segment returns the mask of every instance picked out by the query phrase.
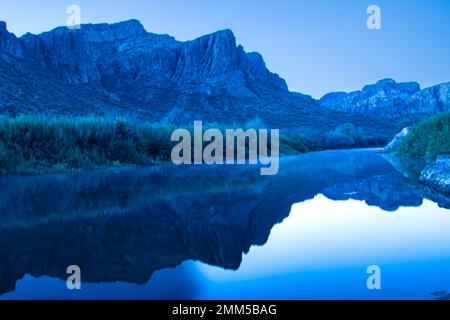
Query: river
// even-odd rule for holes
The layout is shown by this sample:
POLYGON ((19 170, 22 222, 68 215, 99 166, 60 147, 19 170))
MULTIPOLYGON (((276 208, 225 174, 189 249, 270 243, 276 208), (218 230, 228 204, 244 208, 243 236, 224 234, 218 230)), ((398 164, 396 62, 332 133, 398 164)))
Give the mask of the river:
POLYGON ((147 168, 130 168, 95 170, 71 173, 29 176, 0 177, 0 299, 427 299, 446 298, 450 289, 450 201, 447 197, 418 185, 415 171, 376 150, 349 150, 320 152, 284 158, 280 161, 280 173, 275 176, 261 176, 257 166, 181 166, 165 165, 147 168), (82 290, 67 290, 67 268, 70 264, 81 267, 82 290), (374 266, 379 270, 379 289, 369 290, 367 283, 372 274, 367 270, 374 266))

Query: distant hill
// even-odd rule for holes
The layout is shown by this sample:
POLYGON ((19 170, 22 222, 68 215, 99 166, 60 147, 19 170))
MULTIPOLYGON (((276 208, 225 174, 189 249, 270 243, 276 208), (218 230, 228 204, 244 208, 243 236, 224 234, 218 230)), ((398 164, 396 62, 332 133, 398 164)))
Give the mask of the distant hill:
POLYGON ((349 93, 342 92, 330 93, 321 98, 318 102, 321 106, 330 108, 334 110, 341 111, 366 114, 383 118, 402 118, 407 117, 420 118, 446 111, 450 111, 450 82, 441 84, 421 90, 419 84, 414 82, 404 83, 398 83, 391 79, 384 79, 375 84, 366 86, 362 90, 349 93))

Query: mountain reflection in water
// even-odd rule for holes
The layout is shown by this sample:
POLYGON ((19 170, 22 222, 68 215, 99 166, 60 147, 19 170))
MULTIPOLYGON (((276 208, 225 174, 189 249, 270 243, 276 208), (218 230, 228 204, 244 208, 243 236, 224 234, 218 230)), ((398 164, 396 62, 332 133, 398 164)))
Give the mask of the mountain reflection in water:
MULTIPOLYGON (((149 168, 131 168, 100 170, 78 173, 0 178, 0 295, 14 291, 17 281, 25 277, 47 277, 65 280, 67 266, 75 264, 81 267, 83 283, 116 282, 146 284, 156 271, 174 267, 191 260, 228 270, 238 270, 244 256, 252 247, 265 245, 273 227, 288 217, 294 204, 304 202, 321 194, 331 200, 359 200, 393 214, 400 207, 420 207, 426 198, 448 209, 450 201, 447 197, 421 187, 413 177, 401 172, 393 161, 373 150, 319 152, 282 159, 279 174, 271 177, 260 176, 259 168, 250 166, 178 166, 166 165, 149 168)), ((172 274, 165 279, 167 289, 171 288, 170 281, 172 274)))

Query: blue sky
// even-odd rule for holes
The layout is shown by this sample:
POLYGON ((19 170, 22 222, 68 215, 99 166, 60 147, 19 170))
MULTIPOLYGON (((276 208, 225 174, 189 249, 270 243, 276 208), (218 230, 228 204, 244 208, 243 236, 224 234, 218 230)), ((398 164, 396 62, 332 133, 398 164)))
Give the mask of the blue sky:
POLYGON ((228 27, 233 30, 239 43, 248 51, 258 51, 263 55, 271 71, 278 73, 288 82, 290 89, 318 97, 330 91, 349 91, 359 89, 366 84, 375 82, 382 78, 391 77, 399 81, 417 81, 424 87, 450 80, 450 0, 309 0, 123 0, 42 0, 17 0, 0 3, 0 20, 7 21, 9 30, 19 35, 26 32, 39 33, 65 24, 67 18, 66 9, 69 4, 78 4, 82 11, 82 23, 113 22, 135 18, 139 19, 150 32, 170 34, 180 40, 187 40, 228 27), (366 26, 367 15, 366 10, 371 3, 380 6, 382 15, 382 30, 368 30, 366 26))

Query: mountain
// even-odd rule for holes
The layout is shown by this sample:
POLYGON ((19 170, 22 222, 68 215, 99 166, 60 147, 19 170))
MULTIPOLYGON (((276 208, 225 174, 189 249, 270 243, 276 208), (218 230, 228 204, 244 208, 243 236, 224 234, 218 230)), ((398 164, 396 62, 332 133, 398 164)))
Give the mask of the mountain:
POLYGON ((138 20, 132 20, 113 24, 85 24, 79 30, 62 27, 37 35, 27 34, 19 38, 7 31, 6 23, 0 23, 0 113, 12 116, 23 114, 58 115, 74 116, 83 115, 122 116, 156 122, 166 122, 183 125, 196 120, 224 124, 244 124, 255 120, 269 127, 308 132, 316 138, 344 123, 351 123, 371 136, 376 136, 385 142, 403 128, 396 123, 385 123, 381 120, 366 114, 354 114, 322 107, 309 96, 289 91, 286 82, 278 75, 268 70, 261 54, 253 52, 248 53, 236 41, 234 34, 229 30, 223 30, 186 42, 177 41, 173 37, 147 32, 138 20))
POLYGON ((23 56, 23 50, 20 42, 16 37, 14 34, 8 32, 6 25, 6 23, 2 21, 0 21, 0 53, 4 53, 17 57, 22 58, 23 56))
POLYGON ((122 97, 139 97, 144 100, 152 100, 152 95, 148 91, 155 93, 159 90, 176 89, 185 90, 187 86, 192 91, 208 93, 214 90, 244 97, 254 97, 259 86, 266 87, 271 90, 287 91, 287 85, 279 76, 268 71, 261 56, 255 53, 246 54, 241 46, 236 46, 236 40, 231 30, 224 30, 184 43, 180 42, 169 36, 148 33, 136 19, 117 24, 83 25, 81 30, 73 30, 63 27, 37 36, 28 34, 21 38, 27 55, 43 64, 48 69, 56 71, 72 83, 93 83, 122 97), (136 82, 142 85, 136 88, 136 82))
MULTIPOLYGON (((31 64, 25 68, 28 74, 24 78, 33 78, 30 73, 52 73, 46 77, 52 82, 52 76, 66 80, 65 87, 75 86, 78 92, 81 87, 92 89, 119 104, 131 103, 145 109, 153 109, 156 118, 163 113, 181 113, 195 106, 197 110, 189 111, 205 112, 201 108, 214 108, 221 104, 223 109, 244 104, 251 108, 253 113, 271 97, 290 95, 285 80, 267 70, 263 58, 257 53, 246 53, 242 46, 237 46, 235 37, 230 30, 224 30, 186 42, 180 42, 169 36, 148 33, 136 19, 124 22, 115 24, 83 25, 79 31, 62 27, 37 35, 27 34, 19 39, 7 31, 5 22, 0 25, 1 42, 0 47, 2 52, 13 58, 19 59, 21 64, 31 64)), ((27 83, 34 84, 42 75, 38 75, 27 83)), ((6 67, 20 74, 12 65, 6 67)), ((49 83, 50 87, 57 88, 56 83, 49 83)), ((297 103, 302 102, 303 98, 295 98, 297 103)))
POLYGON ((384 79, 372 85, 365 86, 362 90, 349 93, 342 92, 330 93, 321 98, 318 102, 321 106, 335 110, 356 113, 361 113, 383 118, 422 117, 450 110, 450 82, 441 84, 421 90, 419 84, 414 82, 402 83, 398 83, 391 79, 384 79))

